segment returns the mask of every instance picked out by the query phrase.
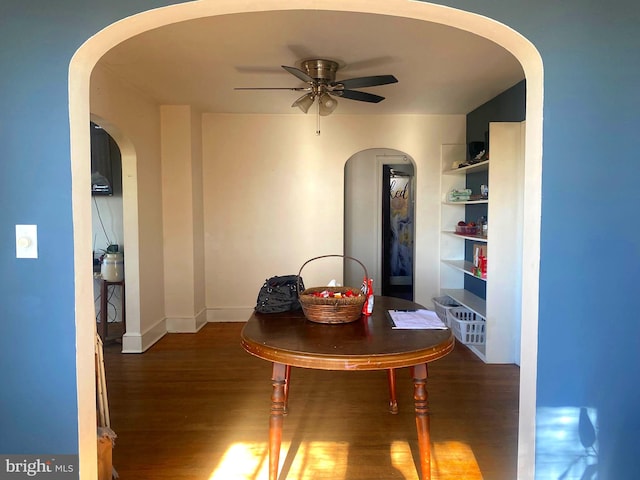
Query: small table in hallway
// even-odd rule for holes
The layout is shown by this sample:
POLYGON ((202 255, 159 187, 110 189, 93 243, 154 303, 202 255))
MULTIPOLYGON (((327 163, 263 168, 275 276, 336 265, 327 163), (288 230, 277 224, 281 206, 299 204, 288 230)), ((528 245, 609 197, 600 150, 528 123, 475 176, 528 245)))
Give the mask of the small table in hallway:
POLYGON ((126 312, 125 289, 125 279, 117 281, 108 281, 100 278, 101 289, 100 287, 100 326, 99 333, 103 343, 107 343, 116 339, 108 337, 108 323, 109 287, 121 287, 121 303, 122 333, 126 333, 126 312))
POLYGON ((348 324, 321 324, 306 320, 301 311, 272 314, 253 314, 243 329, 241 336, 242 345, 248 353, 273 363, 271 409, 269 428, 269 480, 277 480, 282 433, 283 416, 286 412, 289 392, 289 374, 291 366, 315 369, 355 371, 360 370, 388 370, 392 401, 394 396, 393 370, 409 366, 412 370, 415 409, 422 479, 431 479, 430 455, 429 411, 426 386, 427 378, 427 363, 438 359, 449 353, 454 348, 454 338, 451 330, 406 330, 392 329, 387 311, 397 309, 413 310, 423 307, 410 301, 388 297, 375 297, 373 315, 348 324))

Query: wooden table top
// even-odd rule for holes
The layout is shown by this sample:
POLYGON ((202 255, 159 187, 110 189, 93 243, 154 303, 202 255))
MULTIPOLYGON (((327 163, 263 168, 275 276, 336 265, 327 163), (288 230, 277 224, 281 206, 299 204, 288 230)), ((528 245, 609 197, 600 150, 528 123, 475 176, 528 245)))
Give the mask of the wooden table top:
POLYGON ((345 324, 321 324, 307 320, 301 310, 276 314, 253 314, 242 331, 241 342, 246 351, 264 360, 300 367, 330 370, 373 370, 406 367, 438 359, 450 352, 454 346, 454 338, 450 329, 440 330, 407 330, 393 329, 387 311, 395 309, 412 309, 425 308, 418 304, 398 298, 375 296, 373 315, 345 324))

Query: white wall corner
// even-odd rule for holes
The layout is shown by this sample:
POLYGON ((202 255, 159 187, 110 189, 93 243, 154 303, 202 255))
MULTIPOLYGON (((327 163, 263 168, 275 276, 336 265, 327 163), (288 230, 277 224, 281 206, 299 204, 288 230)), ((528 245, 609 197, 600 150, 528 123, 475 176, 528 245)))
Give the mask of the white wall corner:
POLYGON ((241 307, 234 307, 230 308, 208 308, 206 314, 207 322, 246 322, 254 312, 253 308, 241 307))
POLYGON ((138 333, 126 333, 122 339, 122 353, 143 353, 161 339, 167 332, 166 323, 165 319, 161 319, 148 329, 142 334, 138 333))
POLYGON ((166 320, 166 329, 168 333, 197 333, 207 322, 207 311, 204 309, 193 317, 168 317, 166 320))

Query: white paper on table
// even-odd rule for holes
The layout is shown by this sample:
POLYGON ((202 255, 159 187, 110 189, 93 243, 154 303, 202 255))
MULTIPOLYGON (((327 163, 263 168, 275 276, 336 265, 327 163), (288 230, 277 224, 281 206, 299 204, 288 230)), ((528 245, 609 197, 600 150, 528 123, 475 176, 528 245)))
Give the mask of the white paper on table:
POLYGON ((437 315, 434 311, 423 309, 409 311, 403 310, 389 310, 388 312, 392 321, 392 328, 397 329, 446 329, 447 327, 437 315))

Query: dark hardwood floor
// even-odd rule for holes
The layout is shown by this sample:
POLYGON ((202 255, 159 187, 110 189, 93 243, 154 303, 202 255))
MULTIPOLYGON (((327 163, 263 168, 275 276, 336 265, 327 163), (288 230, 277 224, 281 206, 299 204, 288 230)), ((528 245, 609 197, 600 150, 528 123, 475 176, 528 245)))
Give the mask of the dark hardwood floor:
MULTIPOLYGON (((267 448, 271 385, 271 365, 246 353, 240 345, 240 332, 244 323, 209 323, 198 334, 169 334, 144 354, 121 354, 119 343, 104 346, 106 378, 112 429, 118 434, 113 451, 113 465, 122 480, 261 480, 267 478, 267 448)), ((329 480, 418 479, 417 438, 413 408, 413 387, 407 368, 397 371, 397 389, 400 413, 392 416, 387 409, 388 396, 386 372, 338 372, 292 369, 290 411, 284 420, 281 480, 324 479, 329 480)), ((450 355, 429 365, 428 393, 431 410, 432 458, 432 476, 433 480, 460 479, 514 480, 516 476, 519 368, 513 365, 486 365, 461 344, 450 355)))

